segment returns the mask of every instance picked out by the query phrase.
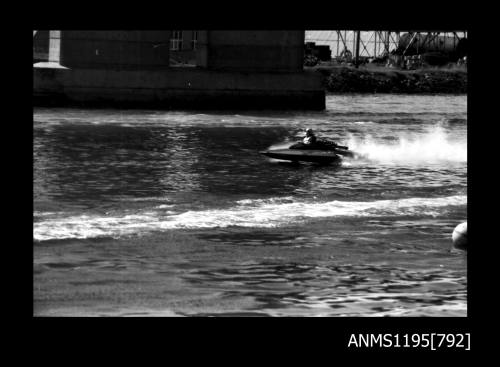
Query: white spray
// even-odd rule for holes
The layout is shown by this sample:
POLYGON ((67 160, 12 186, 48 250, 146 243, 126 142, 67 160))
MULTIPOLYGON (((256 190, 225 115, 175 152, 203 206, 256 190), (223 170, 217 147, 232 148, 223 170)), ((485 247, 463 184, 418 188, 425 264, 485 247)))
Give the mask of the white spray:
POLYGON ((400 136, 396 136, 394 141, 388 142, 384 142, 369 136, 360 139, 351 135, 347 142, 349 149, 361 155, 363 159, 390 164, 429 164, 445 162, 451 162, 458 163, 467 162, 467 142, 465 137, 458 140, 451 140, 442 127, 438 125, 433 127, 423 134, 409 134, 400 136))

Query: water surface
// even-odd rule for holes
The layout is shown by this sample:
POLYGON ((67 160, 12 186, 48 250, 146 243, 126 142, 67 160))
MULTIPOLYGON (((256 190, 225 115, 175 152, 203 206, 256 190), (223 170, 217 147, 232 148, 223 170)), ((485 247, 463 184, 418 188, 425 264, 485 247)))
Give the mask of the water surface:
POLYGON ((34 314, 177 315, 415 316, 466 316, 466 259, 463 253, 450 251, 452 228, 467 219, 467 119, 466 96, 351 95, 327 97, 327 110, 320 112, 215 112, 59 109, 37 108, 34 112, 34 314), (302 137, 304 127, 312 127, 319 136, 335 140, 362 155, 359 159, 344 159, 339 166, 293 165, 264 157, 258 151, 286 146, 302 137))

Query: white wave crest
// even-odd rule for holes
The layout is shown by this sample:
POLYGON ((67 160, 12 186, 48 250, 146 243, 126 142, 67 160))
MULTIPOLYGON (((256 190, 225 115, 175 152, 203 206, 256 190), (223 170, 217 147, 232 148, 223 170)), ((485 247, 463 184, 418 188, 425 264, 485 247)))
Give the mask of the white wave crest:
POLYGON ((375 217, 395 215, 440 215, 443 207, 467 205, 467 196, 453 196, 437 198, 411 198, 396 200, 384 200, 365 202, 341 201, 334 201, 321 203, 295 202, 278 198, 262 200, 244 200, 237 202, 237 206, 227 209, 220 209, 193 211, 188 211, 181 214, 172 214, 172 212, 154 211, 142 212, 134 215, 112 216, 85 215, 53 218, 34 223, 34 239, 40 241, 54 239, 106 237, 117 237, 154 231, 183 228, 209 228, 235 226, 248 227, 274 227, 302 221, 309 218, 346 217, 375 217))

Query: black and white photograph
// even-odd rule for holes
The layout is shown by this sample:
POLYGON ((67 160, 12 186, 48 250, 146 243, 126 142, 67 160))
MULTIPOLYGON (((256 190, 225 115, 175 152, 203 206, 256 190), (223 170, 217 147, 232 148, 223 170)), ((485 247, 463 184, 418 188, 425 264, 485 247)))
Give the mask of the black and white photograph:
POLYGON ((426 317, 467 317, 467 29, 336 29, 332 22, 332 29, 242 30, 33 30, 33 317, 426 317))

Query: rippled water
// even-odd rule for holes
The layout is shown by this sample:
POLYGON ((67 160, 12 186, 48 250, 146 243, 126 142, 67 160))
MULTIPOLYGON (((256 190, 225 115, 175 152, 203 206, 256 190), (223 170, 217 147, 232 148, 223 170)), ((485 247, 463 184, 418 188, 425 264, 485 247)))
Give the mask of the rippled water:
POLYGON ((34 109, 34 314, 173 315, 346 315, 351 316, 398 315, 466 316, 466 254, 450 250, 452 228, 467 219, 467 115, 466 96, 427 96, 381 95, 373 96, 328 96, 326 112, 181 112, 122 110, 34 109), (294 165, 261 156, 259 150, 286 146, 301 138, 304 126, 313 128, 319 136, 334 139, 361 155, 358 159, 344 159, 339 166, 294 165))

